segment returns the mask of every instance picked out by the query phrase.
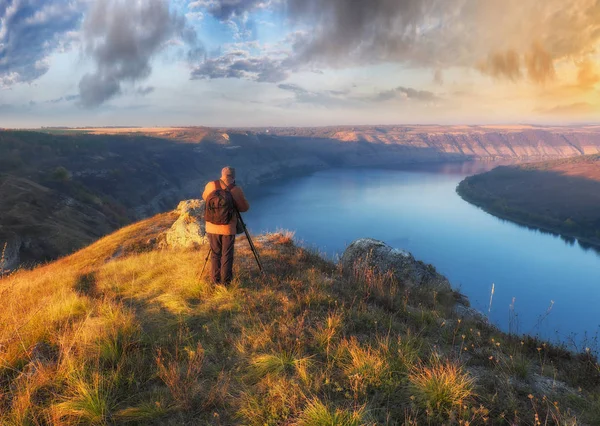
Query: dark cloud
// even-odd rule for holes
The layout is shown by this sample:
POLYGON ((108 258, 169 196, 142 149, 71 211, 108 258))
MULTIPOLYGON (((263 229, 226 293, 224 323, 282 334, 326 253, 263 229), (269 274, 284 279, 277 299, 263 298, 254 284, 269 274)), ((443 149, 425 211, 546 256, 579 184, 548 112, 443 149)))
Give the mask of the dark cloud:
POLYGON ((0 86, 8 86, 21 82, 31 82, 47 72, 49 66, 46 61, 49 54, 59 46, 66 33, 77 28, 81 20, 83 8, 81 2, 70 0, 0 0, 0 86))
POLYGON ((550 53, 540 44, 536 42, 532 44, 531 48, 523 54, 519 54, 516 50, 512 49, 502 52, 498 52, 490 55, 486 62, 479 64, 478 69, 482 72, 496 78, 502 78, 514 81, 521 79, 525 74, 534 82, 542 84, 554 79, 555 75, 554 59, 550 53))
POLYGON ((394 100, 412 100, 422 102, 432 102, 442 100, 435 94, 428 91, 423 91, 405 87, 400 87, 393 89, 380 92, 370 96, 354 94, 347 90, 339 91, 333 90, 315 91, 311 91, 295 84, 284 83, 277 85, 279 89, 290 92, 294 94, 294 101, 297 103, 305 103, 328 107, 346 107, 350 106, 361 107, 368 107, 377 102, 382 102, 394 100))
POLYGON ((155 90, 155 88, 151 86, 146 86, 148 87, 141 87, 135 90, 136 95, 145 96, 154 92, 155 90))
POLYGON ((259 82, 270 82, 275 83, 283 81, 289 76, 289 72, 280 60, 264 56, 257 57, 251 56, 246 51, 233 51, 220 56, 216 58, 207 59, 192 71, 192 79, 242 78, 259 82))
MULTIPOLYGON (((292 52, 288 62, 298 67, 341 67, 382 62, 398 62, 413 66, 442 70, 452 67, 476 68, 497 78, 516 80, 524 76, 537 83, 543 84, 555 78, 554 64, 557 60, 589 55, 600 40, 600 3, 596 0, 571 0, 568 9, 564 9, 564 0, 405 0, 378 0, 360 1, 338 0, 281 0, 272 3, 286 13, 288 18, 305 31, 295 33, 294 40, 289 40, 292 52)), ((266 4, 258 0, 205 0, 194 2, 199 7, 204 7, 220 19, 229 19, 266 4)))
POLYGON ((486 62, 479 64, 479 70, 486 74, 490 75, 497 78, 506 78, 514 81, 521 78, 522 74, 521 69, 521 59, 519 55, 516 51, 511 49, 505 52, 498 52, 490 55, 486 62))
POLYGON ((312 29, 304 43, 297 43, 295 47, 296 59, 301 62, 308 61, 342 66, 348 63, 358 63, 373 62, 377 60, 395 60, 402 57, 408 59, 408 54, 417 37, 416 25, 424 20, 431 6, 432 0, 377 0, 348 2, 344 0, 287 0, 289 17, 297 21, 312 23, 312 29))
POLYGON ((45 101, 45 103, 56 104, 64 102, 69 102, 74 101, 79 99, 79 95, 69 95, 65 96, 45 101))
MULTIPOLYGON (((362 100, 351 96, 348 91, 337 91, 333 90, 317 91, 309 91, 295 84, 282 83, 278 85, 278 88, 285 91, 290 92, 294 94, 294 103, 302 103, 329 108, 354 106, 358 106, 362 104, 362 100)), ((293 103, 289 103, 283 106, 293 106, 293 103)))
POLYGON ((539 83, 545 83, 546 81, 554 79, 555 75, 554 60, 551 54, 546 50, 539 43, 535 43, 529 53, 525 57, 525 62, 530 79, 539 83))
POLYGON ((186 19, 169 10, 169 0, 102 0, 96 2, 86 16, 83 27, 83 36, 86 53, 97 63, 95 72, 84 76, 79 83, 81 104, 86 107, 95 107, 121 92, 122 82, 135 82, 148 77, 151 72, 151 60, 165 45, 167 41, 174 37, 179 37, 192 46, 190 58, 198 55, 197 49, 201 49, 194 30, 186 26, 186 19))
POLYGON ((383 91, 377 94, 370 98, 370 100, 377 101, 387 101, 397 99, 407 99, 419 101, 430 102, 434 101, 439 100, 439 97, 432 92, 428 91, 418 90, 412 88, 402 87, 401 86, 394 89, 383 91))
POLYGON ((318 62, 335 66, 343 66, 348 63, 390 62, 395 61, 438 69, 453 66, 473 67, 487 59, 489 73, 515 80, 522 69, 535 82, 543 83, 554 77, 554 60, 590 52, 600 39, 600 3, 595 0, 571 0, 566 11, 563 0, 441 0, 381 0, 359 1, 335 0, 286 0, 290 18, 312 28, 307 39, 293 49, 299 63, 318 62))

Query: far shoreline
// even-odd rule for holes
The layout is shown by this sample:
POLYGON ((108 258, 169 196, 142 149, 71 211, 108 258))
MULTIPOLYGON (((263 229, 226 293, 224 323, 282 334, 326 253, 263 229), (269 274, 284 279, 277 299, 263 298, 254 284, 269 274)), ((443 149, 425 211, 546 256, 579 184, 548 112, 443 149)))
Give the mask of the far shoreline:
MULTIPOLYGON (((585 250, 592 250, 600 255, 600 241, 595 240, 581 236, 575 233, 567 233, 549 225, 527 221, 505 213, 501 213, 493 208, 487 203, 468 196, 464 190, 464 184, 468 178, 460 182, 456 189, 457 194, 465 201, 502 220, 505 220, 530 229, 551 234, 562 239, 570 239, 574 240, 585 250)), ((569 244, 569 241, 564 242, 569 244)))

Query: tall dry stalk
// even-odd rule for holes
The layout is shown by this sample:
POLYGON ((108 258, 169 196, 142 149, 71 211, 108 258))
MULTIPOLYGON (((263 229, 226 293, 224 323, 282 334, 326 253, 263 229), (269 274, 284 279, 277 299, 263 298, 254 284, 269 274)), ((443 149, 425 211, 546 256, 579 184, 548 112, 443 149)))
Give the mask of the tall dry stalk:
POLYGON ((8 244, 6 241, 3 247, 2 252, 0 256, 0 276, 2 276, 5 272, 4 265, 6 261, 6 252, 8 244))
POLYGON ((492 287, 491 290, 489 306, 488 311, 488 318, 489 318, 491 311, 493 301, 493 297, 495 292, 495 285, 496 284, 492 283, 492 287))
POLYGON ((515 310, 515 307, 516 297, 513 297, 512 300, 511 304, 509 306, 509 334, 517 335, 518 333, 518 315, 515 310))

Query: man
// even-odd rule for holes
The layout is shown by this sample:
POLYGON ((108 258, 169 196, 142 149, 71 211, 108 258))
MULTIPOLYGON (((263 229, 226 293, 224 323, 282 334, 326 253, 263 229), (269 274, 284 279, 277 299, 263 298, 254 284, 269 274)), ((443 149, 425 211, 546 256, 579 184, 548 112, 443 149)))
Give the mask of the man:
POLYGON ((211 182, 206 185, 202 197, 206 203, 206 230, 211 250, 211 266, 210 273, 212 281, 216 283, 229 284, 232 280, 233 274, 234 248, 238 216, 236 210, 240 212, 245 212, 249 210, 249 204, 244 195, 242 188, 235 186, 235 168, 225 166, 222 170, 220 180, 211 182), (211 217, 216 223, 210 222, 211 217))

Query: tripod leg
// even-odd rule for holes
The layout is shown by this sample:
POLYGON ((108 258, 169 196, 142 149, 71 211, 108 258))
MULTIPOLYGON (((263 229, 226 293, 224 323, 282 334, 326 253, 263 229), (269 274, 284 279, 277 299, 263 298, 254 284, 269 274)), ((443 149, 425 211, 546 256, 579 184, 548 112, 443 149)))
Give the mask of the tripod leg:
POLYGON ((261 263, 260 257, 258 251, 254 245, 254 244, 251 238, 250 237, 249 233, 247 233, 247 237, 252 251, 256 260, 258 267, 261 273, 263 272, 262 261, 261 263))
POLYGON ((209 250, 204 263, 200 276, 201 277, 203 276, 204 272, 206 266, 210 256, 212 252, 212 248, 209 248, 209 250))
POLYGON ((237 214, 237 215, 242 226, 250 246, 251 250, 253 253, 258 266, 260 272, 263 273, 263 269, 258 252, 252 240, 249 232, 243 219, 239 210, 236 210, 237 214))

